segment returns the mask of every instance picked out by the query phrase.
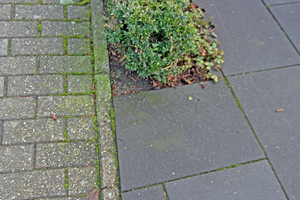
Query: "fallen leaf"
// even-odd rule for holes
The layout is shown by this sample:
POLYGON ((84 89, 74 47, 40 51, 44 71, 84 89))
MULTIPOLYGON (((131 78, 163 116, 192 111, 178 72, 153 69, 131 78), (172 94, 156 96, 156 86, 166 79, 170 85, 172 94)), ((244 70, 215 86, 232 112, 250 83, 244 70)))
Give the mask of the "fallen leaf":
POLYGON ((52 116, 52 117, 55 121, 57 118, 53 112, 51 112, 52 116))
POLYGON ((276 112, 281 112, 285 110, 281 108, 279 109, 277 109, 276 112))
POLYGON ((98 190, 96 189, 94 190, 93 190, 89 193, 87 195, 85 199, 86 200, 98 200, 98 195, 99 197, 98 193, 98 190))
POLYGON ((190 101, 193 100, 193 99, 190 95, 188 98, 190 101))

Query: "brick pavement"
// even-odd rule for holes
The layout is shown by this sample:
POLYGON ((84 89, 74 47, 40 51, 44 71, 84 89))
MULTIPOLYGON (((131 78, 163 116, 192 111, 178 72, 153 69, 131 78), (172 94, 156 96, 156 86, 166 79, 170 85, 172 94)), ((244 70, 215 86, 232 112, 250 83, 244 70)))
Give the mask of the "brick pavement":
POLYGON ((119 199, 118 195, 114 149, 115 140, 112 132, 110 114, 111 102, 106 41, 101 34, 103 21, 102 16, 103 2, 99 1, 45 0, 0 0, 0 123, 1 130, 0 149, 0 199, 82 199, 93 189, 99 189, 99 199, 119 199))

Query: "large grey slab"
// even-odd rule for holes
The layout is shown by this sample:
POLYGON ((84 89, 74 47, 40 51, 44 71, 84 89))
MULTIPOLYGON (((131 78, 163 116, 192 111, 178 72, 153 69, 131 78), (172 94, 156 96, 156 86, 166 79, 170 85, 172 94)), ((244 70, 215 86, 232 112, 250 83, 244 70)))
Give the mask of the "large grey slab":
POLYGON ((21 75, 32 74, 36 74, 37 65, 35 57, 31 57, 27 56, 29 57, 0 57, 0 74, 3 75, 18 75, 23 74, 21 75))
POLYGON ((286 198, 270 167, 269 163, 266 161, 261 161, 255 163, 249 164, 235 168, 227 169, 220 171, 197 176, 172 182, 166 183, 165 184, 168 196, 172 200, 192 199, 211 200, 251 200, 255 199, 260 200, 270 199, 275 200, 285 200, 286 198))
POLYGON ((11 55, 32 55, 51 54, 63 54, 63 47, 62 38, 13 38, 11 42, 11 55))
POLYGON ((90 166, 96 165, 97 156, 96 151, 96 147, 95 143, 91 142, 70 142, 66 143, 57 143, 41 144, 37 144, 36 149, 36 159, 35 164, 36 168, 50 168, 58 167, 81 166, 90 166))
POLYGON ((299 143, 300 133, 300 125, 299 123, 300 115, 299 111, 300 107, 299 103, 300 89, 300 66, 287 68, 277 70, 250 74, 242 76, 232 77, 228 79, 234 90, 247 116, 273 167, 290 199, 300 199, 300 159, 299 155, 300 147, 299 143), (285 110, 282 112, 276 112, 274 111, 281 108, 285 110))
POLYGON ((17 5, 15 6, 14 19, 35 19, 33 20, 40 19, 64 19, 64 13, 63 6, 61 5, 17 5))
POLYGON ((270 9, 272 13, 279 23, 286 33, 293 43, 294 45, 298 50, 300 53, 300 34, 299 36, 300 29, 300 25, 299 21, 300 17, 300 3, 296 3, 298 4, 289 4, 278 6, 271 6, 270 9))
POLYGON ((18 96, 37 95, 45 95, 63 93, 64 91, 63 85, 64 83, 63 76, 59 75, 36 75, 34 76, 9 76, 7 81, 8 89, 7 95, 10 96, 18 96))
POLYGON ((8 121, 4 121, 3 125, 2 142, 4 144, 15 144, 26 143, 41 142, 60 141, 64 141, 64 119, 59 119, 55 120, 51 119, 37 119, 33 120, 20 120, 8 121))
POLYGON ((35 113, 35 107, 34 98, 32 97, 21 97, 19 98, 4 98, 0 99, 0 119, 16 119, 29 118, 33 118, 35 113))
POLYGON ((0 33, 0 37, 32 37, 36 36, 38 32, 37 29, 38 22, 30 21, 2 21, 4 22, 0 22, 0 28, 1 26, 0 33))
POLYGON ((274 5, 288 3, 292 3, 299 2, 299 0, 262 0, 268 5, 274 5))
POLYGON ((89 56, 44 56, 40 58, 40 69, 39 73, 41 74, 48 73, 74 73, 78 72, 85 73, 92 73, 91 57, 89 56))
POLYGON ((89 36, 90 34, 90 27, 89 29, 90 23, 88 22, 69 22, 49 21, 43 21, 42 24, 42 30, 41 35, 44 36, 54 36, 73 35, 80 35, 89 36))
POLYGON ((95 110, 94 106, 93 97, 91 96, 77 96, 74 95, 70 96, 50 96, 38 97, 37 116, 51 117, 52 115, 52 111, 57 117, 64 116, 89 116, 94 115, 95 110))
POLYGON ((49 197, 66 196, 64 169, 57 169, 55 170, 43 170, 28 172, 17 173, 7 174, 1 174, 0 177, 0 199, 10 200, 11 199, 28 199, 44 197, 49 197))
POLYGON ((135 199, 142 200, 166 200, 166 196, 163 190, 162 185, 158 185, 150 187, 149 187, 142 189, 132 191, 124 193, 121 194, 122 200, 131 200, 135 199))
POLYGON ((211 83, 207 83, 207 87, 204 89, 198 84, 184 86, 173 89, 172 88, 136 94, 114 97, 115 116, 120 174, 121 186, 121 190, 125 191, 130 189, 176 179, 232 165, 236 163, 243 163, 259 159, 264 157, 263 153, 260 148, 232 95, 225 83, 221 81, 217 84, 211 83), (194 98, 189 101, 189 97, 194 98))
POLYGON ((27 145, 23 146, 0 146, 0 172, 13 172, 16 170, 29 170, 33 169, 33 165, 34 163, 33 159, 34 149, 33 145, 27 145))
POLYGON ((195 2, 206 9, 206 19, 211 20, 216 26, 215 32, 218 36, 218 39, 221 41, 220 48, 225 50, 224 58, 226 62, 222 65, 222 69, 225 75, 229 75, 262 70, 292 65, 300 63, 300 57, 297 52, 289 41, 264 5, 260 0, 245 1, 241 0, 213 0, 209 1, 201 0, 195 0, 195 2))

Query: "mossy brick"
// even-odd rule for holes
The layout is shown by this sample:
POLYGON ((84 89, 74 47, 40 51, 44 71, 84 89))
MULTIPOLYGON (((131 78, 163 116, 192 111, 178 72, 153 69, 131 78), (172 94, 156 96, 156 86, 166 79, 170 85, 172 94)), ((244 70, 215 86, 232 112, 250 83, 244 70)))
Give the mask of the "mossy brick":
POLYGON ((1 191, 0 195, 0 199, 28 199, 46 197, 51 197, 64 196, 66 195, 65 182, 65 178, 64 169, 56 169, 54 170, 41 170, 37 171, 3 174, 0 175, 0 191, 1 191))
POLYGON ((48 119, 42 119, 24 120, 20 120, 4 121, 3 123, 2 144, 8 145, 9 144, 17 144, 28 143, 41 142, 64 141, 64 131, 65 119, 59 118, 55 120, 51 118, 48 119))
MULTIPOLYGON (((82 197, 67 197, 53 198, 48 198, 46 199, 53 200, 86 200, 85 196, 80 196, 82 197)), ((44 199, 36 199, 39 200, 46 200, 44 199)))
POLYGON ((0 20, 10 20, 11 18, 11 5, 0 5, 0 20))
POLYGON ((33 76, 9 76, 8 78, 7 85, 7 96, 18 96, 37 95, 45 95, 63 93, 64 91, 63 85, 64 83, 63 76, 61 75, 37 75, 33 76))
POLYGON ((63 54, 63 45, 62 38, 13 38, 11 42, 11 55, 34 55, 53 54, 63 54))
POLYGON ((37 63, 35 57, 31 57, 27 56, 29 57, 0 57, 0 75, 17 75, 36 74, 37 63))
POLYGON ((0 56, 7 56, 8 54, 8 39, 0 39, 0 56))
POLYGON ((71 54, 86 54, 90 53, 91 49, 90 48, 90 40, 86 38, 68 38, 68 53, 71 54))
POLYGON ((62 75, 36 75, 34 76, 9 76, 8 79, 8 96, 14 96, 35 95, 45 95, 63 93, 64 89, 63 88, 63 83, 64 83, 62 75))
POLYGON ((64 5, 76 3, 80 3, 81 0, 42 0, 43 3, 48 4, 60 4, 64 5))
POLYGON ((94 115, 94 101, 92 96, 86 96, 88 95, 81 96, 77 96, 73 95, 71 96, 44 96, 38 97, 38 99, 37 116, 50 117, 52 116, 51 112, 53 112, 57 117, 64 116, 89 116, 94 115))
POLYGON ((70 20, 76 19, 89 20, 88 12, 89 10, 88 6, 82 6, 72 5, 68 5, 67 8, 67 19, 70 20))
POLYGON ((33 169, 33 156, 34 150, 33 145, 26 145, 22 146, 0 146, 0 161, 1 159, 0 166, 0 173, 7 172, 12 172, 22 170, 29 170, 33 169))
POLYGON ((3 97, 4 95, 4 77, 0 77, 0 97, 3 97))
POLYGON ((67 79, 68 91, 70 93, 85 93, 92 90, 93 88, 93 80, 91 75, 68 75, 67 79))
POLYGON ((0 0, 0 3, 39 3, 39 0, 0 0))
POLYGON ((80 72, 81 73, 92 73, 93 69, 90 60, 90 56, 42 56, 40 59, 40 68, 39 72, 40 74, 49 73, 76 73, 80 72))
POLYGON ((94 139, 96 134, 97 134, 94 128, 94 118, 90 117, 83 117, 81 118, 68 118, 67 121, 67 125, 66 127, 68 140, 85 140, 94 139))
POLYGON ((89 22, 72 22, 68 21, 64 22, 58 21, 42 21, 42 28, 41 35, 44 36, 73 36, 73 35, 77 36, 81 35, 88 36, 90 35, 90 30, 89 26, 90 26, 89 22))
POLYGON ((98 189, 97 182, 97 168, 93 167, 88 167, 84 168, 69 168, 68 171, 68 195, 76 195, 87 194, 91 191, 95 189, 98 189))
POLYGON ((33 20, 40 19, 64 19, 64 9, 62 5, 16 5, 15 8, 14 19, 27 19, 25 20, 31 19, 35 19, 33 20))
POLYGON ((98 73, 103 71, 109 73, 110 73, 109 64, 109 60, 107 46, 106 36, 103 34, 104 30, 104 24, 105 24, 103 16, 103 1, 98 1, 95 0, 91 1, 91 17, 93 36, 94 58, 95 56, 95 72, 98 73))
POLYGON ((37 144, 36 149, 36 158, 35 165, 38 169, 42 168, 51 167, 69 167, 74 166, 72 167, 86 166, 95 165, 97 159, 96 150, 96 146, 94 142, 69 142, 67 143, 55 143, 41 144, 37 144))
POLYGON ((32 21, 2 21, 0 24, 1 29, 0 30, 0 37, 34 37, 38 35, 37 26, 38 22, 32 21))
POLYGON ((119 189, 116 187, 113 187, 109 188, 105 188, 101 190, 101 195, 100 193, 101 199, 105 199, 106 200, 106 199, 113 200, 118 200, 120 199, 119 194, 119 189))
POLYGON ((34 116, 35 110, 34 112, 35 106, 34 98, 32 97, 19 97, 17 98, 4 98, 0 99, 0 119, 16 119, 29 118, 33 118, 34 116))

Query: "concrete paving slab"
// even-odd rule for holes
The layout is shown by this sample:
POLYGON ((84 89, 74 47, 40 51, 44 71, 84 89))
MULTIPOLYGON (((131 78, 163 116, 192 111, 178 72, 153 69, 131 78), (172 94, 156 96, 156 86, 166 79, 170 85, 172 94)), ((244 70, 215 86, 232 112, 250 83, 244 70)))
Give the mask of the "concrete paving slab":
POLYGON ((271 6, 270 9, 272 13, 279 23, 286 33, 293 43, 294 45, 298 50, 300 53, 300 37, 299 33, 300 31, 300 25, 299 21, 300 17, 300 1, 299 3, 293 4, 289 4, 277 6, 271 6))
POLYGON ((0 24, 1 29, 0 30, 0 37, 32 37, 36 36, 38 32, 37 29, 38 22, 32 21, 2 21, 0 24))
POLYGON ((90 117, 84 117, 80 118, 68 118, 67 121, 67 125, 66 127, 68 140, 90 140, 95 138, 96 134, 94 122, 94 118, 90 117))
POLYGON ((90 91, 92 91, 93 87, 93 77, 90 75, 68 75, 67 79, 68 91, 70 93, 86 93, 90 91))
POLYGON ((11 5, 9 4, 7 5, 0 5, 0 20, 10 20, 11 18, 11 5))
POLYGON ((273 167, 289 198, 290 199, 300 199, 300 159, 299 155, 300 149, 299 141, 300 135, 300 126, 299 122, 300 116, 299 110, 300 82, 299 73, 300 75, 300 66, 287 68, 233 77, 229 77, 228 79, 247 116, 273 167), (276 112, 277 109, 285 109, 281 112, 276 112))
POLYGON ((218 36, 218 39, 221 41, 220 48, 225 50, 224 58, 226 62, 222 65, 222 69, 225 75, 229 75, 262 70, 298 64, 300 63, 300 56, 289 41, 264 5, 260 0, 245 1, 227 0, 213 0, 209 1, 201 0, 194 0, 201 7, 206 8, 206 13, 205 18, 212 21, 216 26, 215 32, 218 36), (284 47, 284 52, 282 49, 277 47, 284 47))
POLYGON ((0 77, 0 97, 3 97, 4 95, 4 88, 5 84, 4 77, 0 77))
POLYGON ((7 56, 8 54, 8 39, 0 39, 0 56, 7 56))
POLYGON ((167 199, 162 187, 162 185, 157 185, 155 186, 149 187, 132 191, 124 193, 121 194, 122 200, 131 200, 135 199, 142 200, 165 200, 167 199))
POLYGON ((88 22, 72 22, 48 21, 42 21, 42 28, 41 35, 44 36, 64 36, 73 35, 80 36, 78 35, 85 36, 90 36, 90 27, 89 29, 90 23, 88 22))
POLYGON ((86 54, 90 53, 91 49, 90 48, 90 40, 86 38, 68 38, 68 53, 71 54, 86 54))
POLYGON ((64 19, 64 9, 62 5, 17 5, 15 6, 14 19, 31 19, 35 20, 40 19, 64 19))
POLYGON ((274 5, 288 3, 292 3, 299 2, 299 0, 262 0, 268 5, 274 5))
POLYGON ((254 199, 259 200, 269 199, 276 200, 285 200, 286 198, 268 162, 266 161, 260 161, 251 164, 229 169, 197 176, 172 182, 166 183, 165 184, 168 196, 172 200, 192 199, 211 200, 252 200, 254 199))
POLYGON ((71 5, 67 6, 67 19, 72 20, 72 19, 76 19, 89 20, 89 16, 88 14, 89 8, 86 6, 82 6, 71 5))
POLYGON ((35 101, 33 97, 20 97, 16 98, 4 98, 0 99, 0 119, 16 119, 29 118, 33 118, 35 113, 35 105, 34 101, 35 101))
POLYGON ((115 117, 121 186, 122 191, 176 179, 209 171, 232 165, 236 163, 243 163, 263 158, 265 158, 259 146, 232 95, 225 83, 221 81, 217 84, 210 82, 207 83, 207 87, 204 89, 198 84, 184 86, 173 89, 172 88, 135 94, 114 97, 115 117))

